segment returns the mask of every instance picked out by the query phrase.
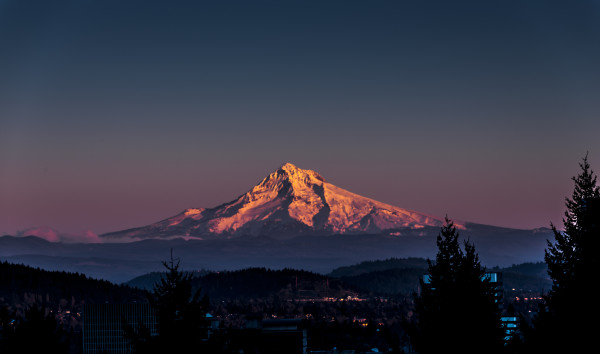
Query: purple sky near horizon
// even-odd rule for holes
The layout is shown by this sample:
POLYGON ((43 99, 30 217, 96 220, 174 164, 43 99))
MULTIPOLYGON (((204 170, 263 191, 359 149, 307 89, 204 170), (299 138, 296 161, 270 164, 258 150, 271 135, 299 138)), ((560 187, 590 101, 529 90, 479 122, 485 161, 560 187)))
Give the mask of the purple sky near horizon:
POLYGON ((90 230, 98 234, 152 223, 192 207, 213 207, 238 197, 285 162, 317 171, 329 182, 363 196, 435 216, 515 228, 549 227, 551 221, 561 227, 565 197, 572 195, 572 177, 579 172, 578 164, 587 151, 592 168, 600 172, 600 5, 594 1, 567 3, 559 1, 448 2, 444 1, 223 1, 212 2, 120 1, 0 1, 0 234, 13 234, 22 229, 46 226, 71 234, 90 230))

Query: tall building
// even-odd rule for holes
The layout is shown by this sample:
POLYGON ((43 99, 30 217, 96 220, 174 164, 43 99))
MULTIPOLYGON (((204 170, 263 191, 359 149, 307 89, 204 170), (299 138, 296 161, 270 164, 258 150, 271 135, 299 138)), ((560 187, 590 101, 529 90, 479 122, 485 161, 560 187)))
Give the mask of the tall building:
POLYGON ((100 354, 109 353, 122 354, 131 353, 131 348, 124 336, 124 323, 128 323, 135 328, 141 321, 150 331, 151 335, 156 335, 156 318, 154 312, 148 303, 131 303, 129 304, 96 304, 84 305, 82 314, 83 324, 83 354, 100 354))
POLYGON ((504 293, 502 272, 488 272, 484 274, 484 279, 488 279, 495 287, 495 300, 501 310, 503 309, 504 293))

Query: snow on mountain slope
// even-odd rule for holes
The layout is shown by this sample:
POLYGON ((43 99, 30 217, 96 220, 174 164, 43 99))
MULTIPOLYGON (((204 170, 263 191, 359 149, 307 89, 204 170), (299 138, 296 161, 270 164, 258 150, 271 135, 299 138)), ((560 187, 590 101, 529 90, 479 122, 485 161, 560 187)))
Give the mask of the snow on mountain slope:
POLYGON ((231 202, 209 209, 188 209, 178 215, 150 225, 138 228, 104 234, 103 238, 128 238, 137 239, 185 236, 201 238, 214 237, 232 237, 246 235, 262 235, 285 238, 303 234, 376 234, 390 229, 407 228, 416 229, 428 226, 440 227, 444 220, 423 214, 376 201, 350 192, 327 182, 317 172, 298 168, 292 164, 286 163, 265 178, 249 191, 231 202))

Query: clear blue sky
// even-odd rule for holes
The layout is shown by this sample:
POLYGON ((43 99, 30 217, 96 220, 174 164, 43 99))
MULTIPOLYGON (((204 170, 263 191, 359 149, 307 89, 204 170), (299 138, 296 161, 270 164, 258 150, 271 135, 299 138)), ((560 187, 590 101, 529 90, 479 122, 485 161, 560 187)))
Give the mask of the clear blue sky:
POLYGON ((588 150, 591 166, 600 172, 600 1, 170 1, 120 1, 100 0, 54 1, 0 0, 0 234, 35 226, 47 226, 68 232, 87 230, 101 233, 150 223, 175 214, 188 207, 212 207, 237 197, 286 161, 316 171, 337 186, 394 205, 439 216, 503 226, 529 228, 561 223, 565 197, 572 193, 571 177, 578 173, 578 163, 588 150))

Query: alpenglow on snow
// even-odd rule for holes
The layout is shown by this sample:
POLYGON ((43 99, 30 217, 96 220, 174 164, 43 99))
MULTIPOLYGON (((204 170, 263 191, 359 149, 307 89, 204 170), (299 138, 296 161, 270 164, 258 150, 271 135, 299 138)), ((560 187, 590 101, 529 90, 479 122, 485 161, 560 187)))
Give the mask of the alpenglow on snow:
POLYGON ((443 223, 442 219, 376 201, 353 193, 329 183, 315 171, 298 168, 290 163, 286 163, 266 177, 249 191, 232 201, 213 208, 190 208, 177 215, 149 225, 126 230, 108 233, 100 236, 107 239, 135 239, 185 237, 204 239, 209 238, 226 238, 242 236, 270 236, 276 238, 288 238, 305 234, 325 235, 344 234, 377 234, 385 231, 406 228, 417 229, 429 226, 440 227, 443 223))

